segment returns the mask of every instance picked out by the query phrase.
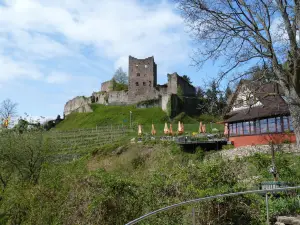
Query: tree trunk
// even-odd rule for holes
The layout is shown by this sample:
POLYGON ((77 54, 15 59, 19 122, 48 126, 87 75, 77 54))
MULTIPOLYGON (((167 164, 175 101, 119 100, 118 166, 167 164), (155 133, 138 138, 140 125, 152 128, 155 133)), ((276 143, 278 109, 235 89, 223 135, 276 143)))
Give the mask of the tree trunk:
POLYGON ((292 124, 294 129, 294 133, 296 137, 297 145, 300 151, 300 105, 289 105, 289 109, 291 114, 292 120, 292 124))
POLYGON ((296 91, 293 87, 290 87, 289 90, 285 90, 285 96, 287 97, 288 105, 292 120, 292 124, 294 129, 294 133, 296 137, 297 146, 299 149, 300 151, 300 98, 296 91))

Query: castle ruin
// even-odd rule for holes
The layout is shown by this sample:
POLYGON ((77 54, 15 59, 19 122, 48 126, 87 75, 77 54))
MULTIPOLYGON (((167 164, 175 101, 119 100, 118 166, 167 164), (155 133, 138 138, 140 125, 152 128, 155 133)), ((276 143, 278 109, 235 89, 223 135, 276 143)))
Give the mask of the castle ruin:
POLYGON ((129 56, 128 81, 128 91, 113 91, 112 87, 113 85, 113 81, 107 81, 101 84, 101 91, 95 92, 94 91, 90 97, 77 97, 67 102, 64 108, 64 115, 67 115, 73 112, 91 112, 92 110, 89 105, 93 103, 107 105, 124 105, 137 104, 137 107, 161 107, 163 111, 167 111, 167 105, 170 100, 171 102, 171 108, 169 113, 174 116, 181 111, 189 111, 191 112, 196 110, 196 103, 191 97, 195 96, 196 92, 195 87, 190 84, 184 79, 176 73, 168 74, 168 83, 163 85, 157 85, 157 67, 153 56, 145 59, 139 59, 129 56), (181 105, 181 110, 179 106, 179 98, 184 96, 186 98, 181 105), (182 96, 178 96, 179 93, 182 96))

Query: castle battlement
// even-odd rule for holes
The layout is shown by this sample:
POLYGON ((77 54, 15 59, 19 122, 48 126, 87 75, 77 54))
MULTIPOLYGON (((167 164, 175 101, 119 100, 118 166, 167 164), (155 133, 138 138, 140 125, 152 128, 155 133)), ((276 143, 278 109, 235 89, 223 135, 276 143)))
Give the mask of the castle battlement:
MULTIPOLYGON (((179 88, 180 88, 184 96, 195 96, 196 90, 194 86, 190 84, 184 79, 176 73, 168 74, 168 83, 163 85, 157 85, 157 65, 154 60, 153 56, 143 59, 139 59, 129 56, 128 77, 128 91, 112 91, 112 81, 108 81, 101 83, 101 92, 94 92, 87 102, 108 105, 124 105, 135 104, 150 100, 154 100, 154 106, 160 106, 165 112, 167 109, 167 105, 173 95, 177 95, 179 88)), ((73 100, 66 103, 64 112, 65 116, 74 111, 73 107, 78 105, 75 100, 73 100)))

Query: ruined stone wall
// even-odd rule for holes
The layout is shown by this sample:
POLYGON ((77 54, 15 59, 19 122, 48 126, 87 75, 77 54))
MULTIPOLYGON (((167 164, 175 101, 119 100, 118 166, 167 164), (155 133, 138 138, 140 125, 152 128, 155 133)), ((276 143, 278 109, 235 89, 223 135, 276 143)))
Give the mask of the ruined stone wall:
POLYGON ((170 74, 166 75, 168 76, 168 94, 177 94, 177 75, 178 77, 177 73, 172 73, 174 74, 170 74))
POLYGON ((68 115, 73 112, 92 112, 92 110, 90 106, 89 105, 91 102, 91 98, 87 98, 83 96, 78 96, 71 100, 70 100, 65 104, 64 109, 64 114, 65 116, 68 115))
POLYGON ((190 84, 184 79, 180 76, 177 76, 177 86, 180 86, 183 92, 184 96, 195 96, 196 94, 196 88, 190 84))
POLYGON ((168 103, 170 98, 170 95, 166 94, 164 95, 162 95, 161 100, 161 107, 163 111, 167 112, 168 109, 167 106, 168 103))
POLYGON ((128 103, 128 91, 112 91, 110 92, 94 92, 92 95, 92 102, 94 103, 108 105, 127 105, 128 103))
POLYGON ((195 96, 196 92, 196 88, 192 85, 190 84, 184 79, 175 72, 176 73, 170 74, 168 74, 168 93, 171 94, 177 94, 179 86, 182 89, 184 96, 195 96))
POLYGON ((129 103, 135 103, 156 98, 156 92, 155 88, 157 84, 157 67, 154 61, 154 57, 150 57, 145 59, 137 59, 133 57, 129 56, 129 86, 128 97, 129 103))
POLYGON ((101 91, 103 92, 107 92, 112 91, 113 83, 114 82, 110 80, 110 81, 103 82, 101 85, 101 91))

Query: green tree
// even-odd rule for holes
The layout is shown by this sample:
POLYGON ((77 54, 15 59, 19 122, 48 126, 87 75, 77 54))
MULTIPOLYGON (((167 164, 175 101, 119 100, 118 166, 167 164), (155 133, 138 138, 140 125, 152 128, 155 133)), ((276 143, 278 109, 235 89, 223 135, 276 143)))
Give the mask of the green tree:
POLYGON ((182 78, 188 82, 190 84, 192 84, 192 82, 189 76, 185 75, 183 75, 182 78))
POLYGON ((227 102, 232 95, 233 94, 231 89, 228 85, 225 92, 225 101, 227 102))
POLYGON ((206 94, 207 101, 208 107, 208 113, 215 115, 219 114, 218 105, 218 95, 219 93, 217 89, 217 85, 216 81, 212 81, 210 84, 210 87, 207 89, 206 94))

